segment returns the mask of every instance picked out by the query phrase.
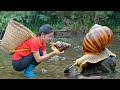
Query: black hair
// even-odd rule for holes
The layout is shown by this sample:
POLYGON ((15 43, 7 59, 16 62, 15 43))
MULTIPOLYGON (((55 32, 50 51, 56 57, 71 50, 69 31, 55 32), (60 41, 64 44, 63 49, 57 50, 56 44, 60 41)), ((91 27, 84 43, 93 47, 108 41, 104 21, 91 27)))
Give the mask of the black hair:
POLYGON ((39 29, 39 30, 37 34, 37 36, 41 36, 42 31, 45 35, 50 33, 53 32, 54 32, 54 28, 50 25, 49 24, 46 24, 42 25, 39 29))

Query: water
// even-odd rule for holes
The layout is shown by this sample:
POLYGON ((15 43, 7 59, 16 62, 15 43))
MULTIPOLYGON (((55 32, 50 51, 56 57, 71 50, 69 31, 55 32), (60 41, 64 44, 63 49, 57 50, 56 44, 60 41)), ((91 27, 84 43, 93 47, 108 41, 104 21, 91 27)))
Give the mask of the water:
MULTIPOLYGON (((65 50, 64 54, 59 55, 60 57, 64 57, 67 59, 63 60, 60 60, 56 61, 48 60, 43 62, 36 67, 34 71, 38 72, 39 74, 38 76, 33 79, 69 79, 65 77, 64 78, 64 73, 63 73, 66 67, 69 66, 69 65, 74 63, 74 61, 82 56, 83 56, 82 48, 81 44, 82 45, 83 36, 82 35, 77 37, 75 36, 70 37, 72 38, 55 38, 51 41, 56 41, 58 40, 66 42, 71 44, 72 46, 66 50, 65 50), (46 73, 43 73, 42 70, 46 70, 46 73)), ((0 79, 26 79, 23 76, 23 71, 19 72, 15 71, 12 67, 11 59, 11 55, 9 55, 3 51, 1 49, 0 52, 0 79)), ((120 79, 120 49, 119 44, 120 46, 120 41, 119 34, 115 34, 117 35, 114 35, 112 44, 107 47, 111 50, 111 51, 117 55, 117 61, 116 70, 118 71, 117 73, 105 74, 105 78, 110 79, 120 79)), ((47 49, 48 53, 52 51, 50 47, 50 44, 47 44, 47 49)))

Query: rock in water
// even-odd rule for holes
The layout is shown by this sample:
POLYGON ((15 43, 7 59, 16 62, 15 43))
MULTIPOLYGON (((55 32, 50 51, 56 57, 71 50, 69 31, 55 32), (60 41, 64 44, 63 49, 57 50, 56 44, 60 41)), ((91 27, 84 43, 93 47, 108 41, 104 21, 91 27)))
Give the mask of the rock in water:
POLYGON ((100 74, 108 73, 112 73, 116 72, 116 68, 115 70, 116 64, 116 58, 115 57, 111 57, 111 56, 99 62, 94 64, 90 64, 86 67, 85 67, 81 73, 81 74, 85 75, 89 75, 100 74))

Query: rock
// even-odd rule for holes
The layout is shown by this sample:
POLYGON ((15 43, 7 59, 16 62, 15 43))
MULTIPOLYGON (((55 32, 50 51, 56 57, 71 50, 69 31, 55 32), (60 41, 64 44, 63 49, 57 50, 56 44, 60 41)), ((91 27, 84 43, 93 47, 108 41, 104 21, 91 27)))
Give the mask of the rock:
POLYGON ((63 61, 67 59, 66 57, 61 57, 57 55, 54 56, 50 58, 52 59, 49 60, 54 61, 58 61, 62 60, 63 61))
POLYGON ((50 58, 52 59, 49 60, 54 61, 59 61, 61 59, 60 56, 56 55, 50 58))
POLYGON ((61 60, 63 60, 63 61, 67 59, 66 57, 62 57, 61 60))
POLYGON ((81 73, 78 73, 75 66, 72 66, 72 64, 70 65, 66 68, 65 68, 64 72, 64 76, 67 77, 75 77, 79 74, 81 73))
POLYGON ((6 67, 0 67, 0 69, 4 69, 6 67))
POLYGON ((47 70, 43 68, 44 69, 41 69, 42 74, 48 73, 47 72, 47 70))
POLYGON ((111 57, 111 56, 99 62, 94 64, 90 64, 86 67, 85 67, 81 73, 83 75, 87 75, 100 74, 109 73, 113 73, 117 71, 115 70, 116 64, 116 58, 115 57, 111 57))
POLYGON ((82 71, 82 72, 79 73, 79 71, 78 73, 75 65, 71 66, 73 65, 71 65, 66 68, 65 68, 64 72, 64 76, 67 77, 76 77, 77 76, 79 78, 88 78, 89 76, 89 80, 91 78, 102 78, 100 76, 101 74, 110 73, 115 73, 116 71, 115 66, 116 68, 116 58, 112 56, 109 57, 97 63, 93 64, 88 64, 88 66, 84 67, 82 71), (94 76, 98 75, 97 76, 99 75, 99 77, 92 77, 94 76), (83 77, 79 75, 81 75, 85 76, 83 77))
POLYGON ((74 49, 76 49, 79 50, 77 49, 83 50, 83 47, 81 46, 75 46, 74 49))

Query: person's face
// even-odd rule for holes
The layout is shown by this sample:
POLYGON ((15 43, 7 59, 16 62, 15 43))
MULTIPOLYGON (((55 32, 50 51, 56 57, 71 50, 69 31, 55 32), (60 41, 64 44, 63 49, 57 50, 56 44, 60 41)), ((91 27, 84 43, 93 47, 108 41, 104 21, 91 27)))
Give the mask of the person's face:
POLYGON ((45 43, 47 43, 53 38, 54 32, 51 32, 51 33, 44 35, 46 34, 42 34, 42 38, 45 43))

